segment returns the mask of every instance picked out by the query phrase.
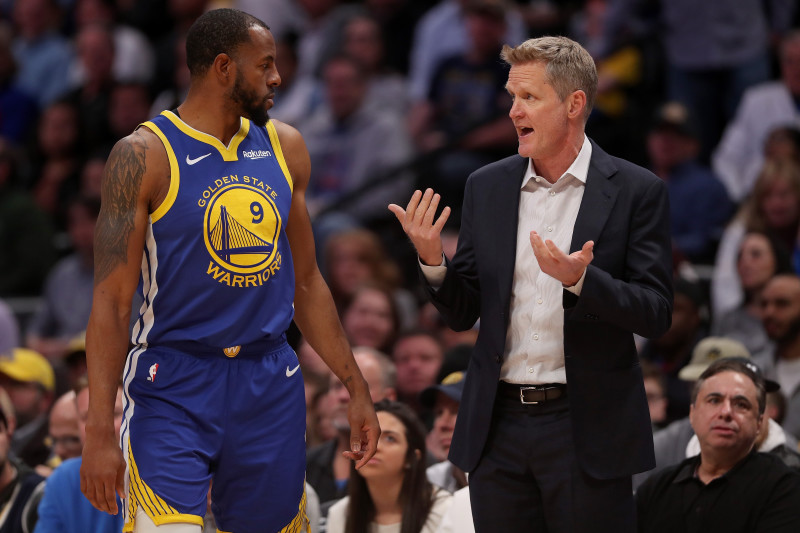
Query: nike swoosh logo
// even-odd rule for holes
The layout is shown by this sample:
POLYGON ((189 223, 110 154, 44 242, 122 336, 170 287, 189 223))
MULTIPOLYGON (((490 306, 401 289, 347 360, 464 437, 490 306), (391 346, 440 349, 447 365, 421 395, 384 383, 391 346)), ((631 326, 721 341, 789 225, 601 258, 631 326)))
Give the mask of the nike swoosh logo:
POLYGON ((289 366, 287 366, 286 371, 286 376, 287 378, 292 376, 296 373, 299 368, 300 365, 298 364, 294 369, 290 369, 289 366))
POLYGON ((207 154, 201 156, 194 159, 191 159, 187 153, 186 159, 186 163, 189 165, 193 165, 205 158, 211 155, 211 153, 207 153, 207 154))

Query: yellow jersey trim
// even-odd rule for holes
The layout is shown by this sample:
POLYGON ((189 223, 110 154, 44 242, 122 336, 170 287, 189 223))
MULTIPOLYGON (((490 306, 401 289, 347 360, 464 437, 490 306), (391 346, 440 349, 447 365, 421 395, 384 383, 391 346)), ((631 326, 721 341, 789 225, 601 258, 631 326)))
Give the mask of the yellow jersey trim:
MULTIPOLYGON (((204 525, 204 519, 195 515, 185 514, 181 514, 177 515, 173 515, 164 517, 160 517, 162 521, 154 520, 152 521, 158 526, 165 524, 176 523, 187 523, 202 526, 204 525)), ((133 519, 124 524, 122 531, 125 533, 132 533, 135 526, 135 519, 133 519)))
POLYGON ((156 210, 150 215, 152 224, 161 218, 167 213, 174 203, 177 196, 180 183, 180 174, 178 162, 172 147, 165 135, 152 121, 147 121, 141 125, 148 128, 159 137, 167 153, 170 167, 170 185, 166 197, 156 210))
POLYGON ((204 524, 204 519, 196 515, 186 514, 180 514, 176 515, 167 515, 152 517, 154 523, 158 526, 165 524, 178 523, 186 523, 198 525, 202 527, 204 524))
POLYGON ((287 181, 290 188, 293 193, 293 182, 284 157, 278 135, 273 122, 271 120, 267 122, 266 128, 275 153, 275 155, 287 181))
POLYGON ((218 150, 224 161, 238 161, 237 151, 240 144, 246 137, 250 128, 250 120, 240 117, 240 129, 233 137, 226 148, 219 139, 208 134, 195 129, 185 123, 176 115, 172 111, 166 110, 160 114, 167 118, 178 128, 187 135, 197 140, 207 144, 218 150))
POLYGON ((155 494, 141 478, 133 456, 130 445, 128 449, 129 463, 129 485, 128 496, 129 522, 125 524, 123 531, 128 532, 132 531, 134 526, 136 511, 139 506, 156 525, 175 523, 187 523, 203 526, 203 517, 197 515, 181 513, 165 502, 162 498, 155 494))

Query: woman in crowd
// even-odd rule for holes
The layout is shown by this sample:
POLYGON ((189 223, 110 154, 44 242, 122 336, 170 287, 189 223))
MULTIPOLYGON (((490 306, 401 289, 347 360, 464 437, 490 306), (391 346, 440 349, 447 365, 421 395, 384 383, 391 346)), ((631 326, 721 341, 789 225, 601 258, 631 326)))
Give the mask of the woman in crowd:
POLYGON ((789 251, 783 243, 771 235, 760 231, 749 231, 743 238, 738 251, 736 267, 743 298, 741 304, 735 308, 720 315, 714 317, 712 324, 712 335, 733 338, 742 342, 754 358, 768 357, 770 353, 769 340, 763 327, 760 317, 758 296, 763 288, 774 275, 791 272, 791 265, 789 251))
POLYGON ((403 403, 384 400, 375 405, 382 432, 375 456, 357 472, 352 466, 349 487, 349 495, 332 506, 328 512, 327 533, 434 533, 450 503, 451 497, 446 491, 434 487, 427 481, 425 457, 425 428, 410 408, 403 403))
POLYGON ((372 281, 388 287, 391 291, 395 305, 399 312, 402 329, 414 326, 417 316, 417 304, 412 294, 401 287, 401 272, 396 262, 389 257, 377 234, 366 229, 354 228, 336 233, 329 237, 325 245, 324 262, 324 271, 335 302, 341 313, 345 305, 353 296, 357 288, 365 282, 372 281))
POLYGON ((364 346, 377 349, 385 353, 391 353, 391 348, 399 329, 399 322, 398 315, 391 291, 386 287, 380 284, 368 281, 357 288, 341 314, 342 325, 349 341, 352 346, 364 346))
POLYGON ((737 275, 737 254, 744 235, 749 231, 759 231, 769 233, 790 250, 794 249, 800 223, 800 166, 791 159, 781 158, 766 162, 755 184, 752 192, 723 234, 718 251, 711 282, 712 312, 714 316, 719 316, 741 305, 745 297, 737 275))

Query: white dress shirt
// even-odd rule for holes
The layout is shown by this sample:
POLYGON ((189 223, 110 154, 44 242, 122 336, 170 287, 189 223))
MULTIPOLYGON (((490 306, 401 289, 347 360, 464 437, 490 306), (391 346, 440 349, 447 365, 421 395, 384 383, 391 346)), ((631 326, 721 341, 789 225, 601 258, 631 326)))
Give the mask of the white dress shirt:
MULTIPOLYGON (((536 259, 528 236, 533 229, 545 240, 551 240, 568 255, 575 223, 582 199, 592 151, 589 139, 585 136, 579 154, 564 174, 553 184, 537 175, 531 159, 522 183, 520 200, 516 255, 510 303, 510 318, 500 379, 511 383, 526 384, 566 383, 563 334, 564 316, 562 301, 563 285, 556 279, 542 272, 536 259)), ((424 275, 434 288, 442 284, 447 267, 422 265, 424 275)), ((565 289, 579 295, 584 277, 576 285, 565 289)))

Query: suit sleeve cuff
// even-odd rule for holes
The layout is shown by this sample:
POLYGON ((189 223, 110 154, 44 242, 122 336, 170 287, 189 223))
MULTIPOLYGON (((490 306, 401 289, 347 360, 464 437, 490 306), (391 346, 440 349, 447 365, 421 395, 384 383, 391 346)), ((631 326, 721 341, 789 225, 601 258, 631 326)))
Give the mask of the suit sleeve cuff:
POLYGON ((442 260, 440 265, 436 266, 424 265, 418 257, 418 263, 425 278, 430 285, 435 289, 440 288, 445 278, 447 270, 444 254, 442 254, 442 260))
POLYGON ((564 287, 564 289, 578 296, 580 295, 584 282, 588 268, 586 268, 578 282, 574 285, 569 287, 564 287))

